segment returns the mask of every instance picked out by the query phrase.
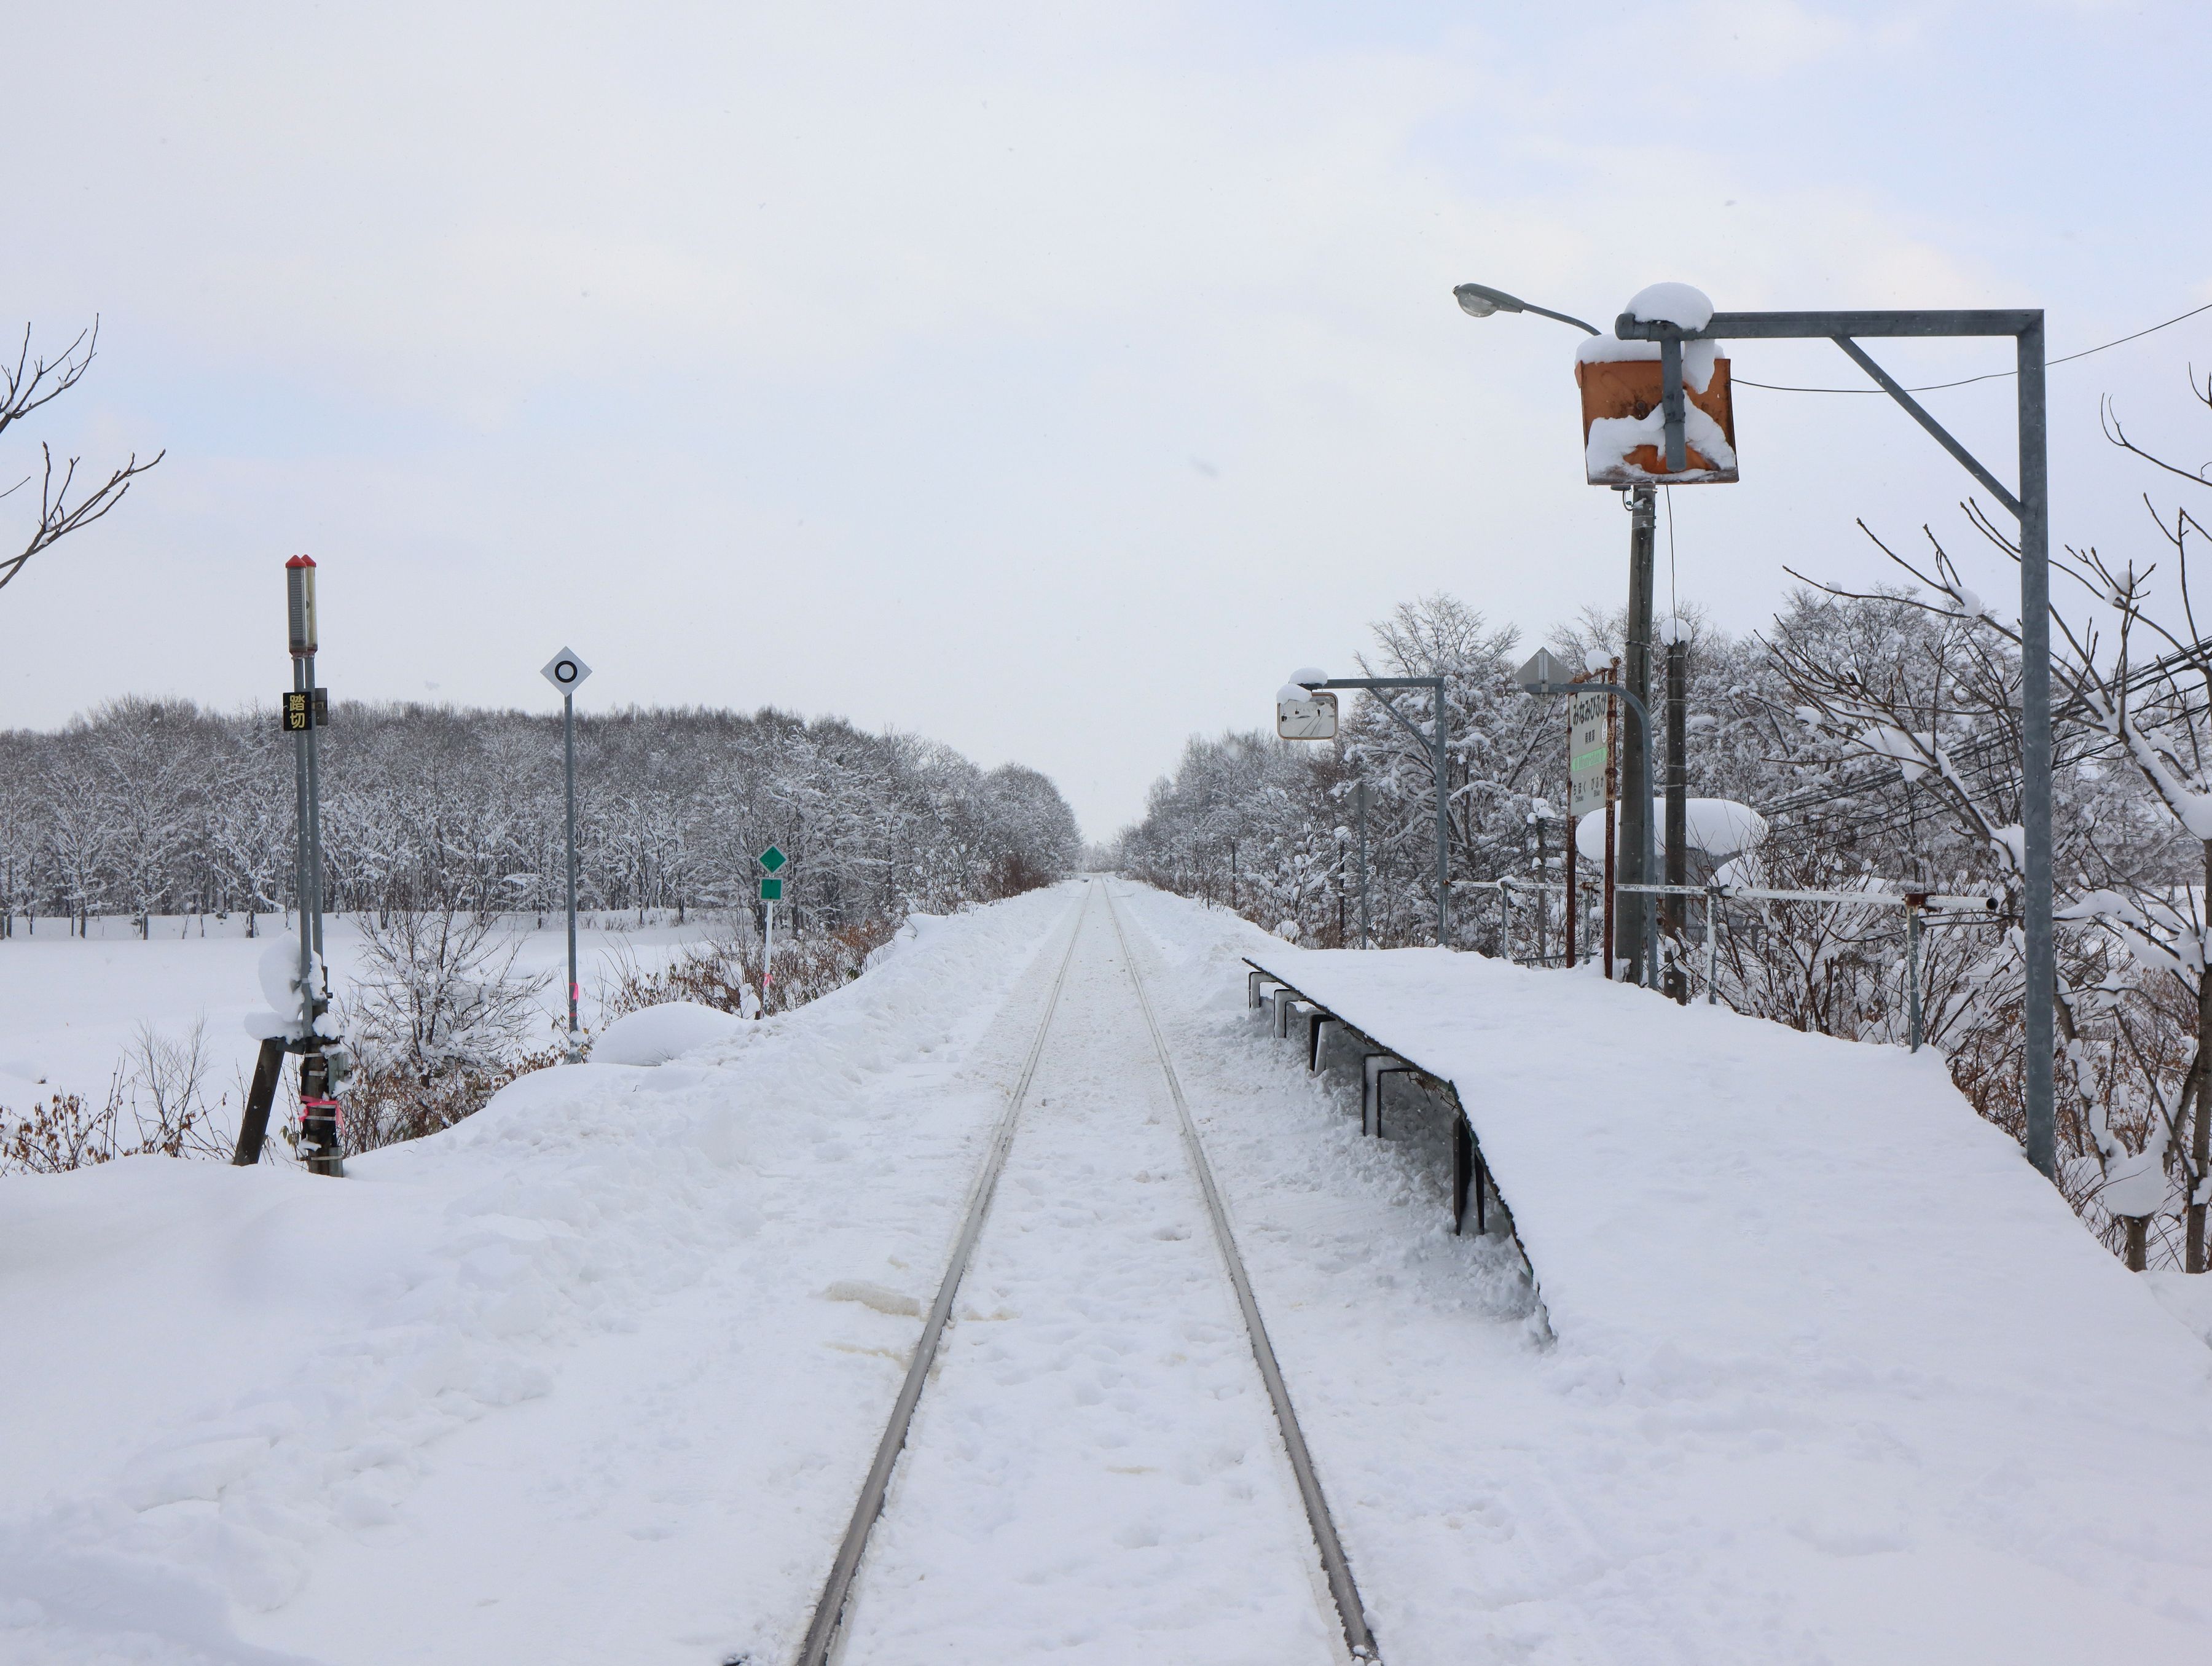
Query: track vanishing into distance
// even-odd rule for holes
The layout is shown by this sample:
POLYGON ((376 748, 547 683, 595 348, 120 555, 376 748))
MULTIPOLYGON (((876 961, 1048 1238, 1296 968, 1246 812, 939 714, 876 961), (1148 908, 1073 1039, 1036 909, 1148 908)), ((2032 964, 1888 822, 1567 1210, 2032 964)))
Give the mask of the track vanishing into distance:
POLYGON ((1094 881, 1085 891, 1024 1063, 985 1151, 944 1275, 797 1657, 797 1666, 949 1657, 1004 1658, 1039 1642, 1072 1657, 1130 1658, 1131 1642, 1212 1659, 1376 1661, 1379 1653, 1199 1136, 1109 886, 1094 881), (1211 1221, 1212 1254, 1192 1232, 1198 1214, 1211 1221), (951 1325, 965 1281, 975 1293, 951 1325))

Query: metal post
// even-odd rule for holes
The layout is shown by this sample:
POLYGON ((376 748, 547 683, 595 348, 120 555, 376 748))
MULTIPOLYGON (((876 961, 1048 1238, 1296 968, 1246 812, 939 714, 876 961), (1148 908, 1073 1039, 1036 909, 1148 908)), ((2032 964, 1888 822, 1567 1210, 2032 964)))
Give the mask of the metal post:
MULTIPOLYGON (((295 894, 299 942, 297 973, 301 1001, 300 1016, 304 1033, 313 1026, 310 985, 313 956, 309 846, 311 824, 307 734, 295 731, 295 894)), ((312 711, 312 690, 304 656, 295 654, 295 693, 304 695, 312 711)))
POLYGON ((577 1062, 583 1057, 580 1028, 580 992, 577 921, 578 895, 573 691, 563 690, 563 709, 566 848, 568 1061, 577 1062))
POLYGON ((1917 1053, 1923 1041, 1923 1018, 1920 986, 1921 906, 1919 899, 1908 899, 1905 908, 1907 952, 1906 973, 1907 982, 1906 1002, 1908 1021, 1908 1045, 1911 1051, 1917 1053))
MULTIPOLYGON (((1608 700, 1607 709, 1607 736, 1608 740, 1602 871, 1601 875, 1602 914, 1601 937, 1603 977, 1610 981, 1616 977, 1616 939, 1618 892, 1618 809, 1620 792, 1618 702, 1608 700)), ((1619 660, 1613 662, 1613 679, 1617 683, 1619 660)))
POLYGON ((2048 480, 2043 315, 2039 309, 2017 336, 2022 648, 2024 882, 2027 1154, 2036 1169, 2055 1179, 2057 1172, 2054 1087, 2056 971, 2052 917, 2051 770, 2048 552, 2048 480))
MULTIPOLYGON (((1650 657, 1656 533, 1656 488, 1647 484, 1629 488, 1632 522, 1631 569, 1625 647, 1625 685, 1647 709, 1650 700, 1650 657)), ((1653 883, 1655 875, 1645 864, 1646 832, 1653 809, 1649 791, 1651 740, 1648 726, 1640 723, 1624 747, 1626 778, 1646 784, 1642 798, 1626 801, 1622 811, 1621 839, 1629 885, 1653 883)), ((1630 891, 1620 901, 1620 930, 1630 948, 1632 981, 1655 982, 1649 965, 1656 938, 1656 912, 1648 898, 1630 891)))
MULTIPOLYGON (((1668 644, 1666 720, 1668 747, 1665 809, 1666 823, 1665 882, 1672 887, 1686 885, 1686 645, 1677 639, 1668 644)), ((1686 920, 1685 903, 1680 896, 1669 896, 1663 904, 1668 933, 1676 941, 1677 966, 1668 974, 1672 991, 1679 1004, 1688 1003, 1687 972, 1680 964, 1681 939, 1686 920)))
POLYGON ((1368 832, 1367 821, 1368 801, 1367 785, 1364 778, 1356 782, 1355 794, 1358 862, 1358 895, 1360 942, 1364 949, 1372 948, 1370 915, 1368 832))
POLYGON ((763 903, 765 914, 763 985, 762 998, 763 1015, 767 1009, 769 995, 773 983, 773 962, 775 901, 768 900, 763 903))
MULTIPOLYGON (((319 830, 319 731, 323 713, 315 712, 315 724, 305 732, 307 824, 307 861, 313 916, 312 942, 314 955, 320 960, 324 954, 323 914, 324 911, 322 848, 319 830)), ((305 682, 313 711, 316 675, 315 655, 311 650, 304 662, 305 682)), ((327 972, 325 968, 323 988, 319 994, 319 1003, 327 1004, 327 972)))
POLYGON ((1449 948, 1449 853, 1448 736, 1443 678, 1434 678, 1433 719, 1436 801, 1437 947, 1449 948))
POLYGON ((1566 821, 1564 870, 1566 889, 1565 916, 1565 966, 1569 971, 1575 967, 1577 945, 1577 887, 1578 883, 1577 837, 1579 818, 1570 816, 1566 821))
POLYGON ((343 1173, 337 1103, 331 1099, 332 1073, 318 1021, 328 1005, 328 988, 318 990, 315 969, 322 951, 320 851, 315 730, 314 667, 319 631, 315 593, 316 566, 311 557, 296 555, 287 561, 289 651, 295 666, 295 696, 300 706, 295 733, 298 876, 295 885, 300 917, 299 975, 301 1015, 299 1092, 301 1107, 299 1151, 309 1172, 340 1178, 343 1173))
POLYGON ((1669 331, 1661 341, 1664 461, 1668 474, 1682 473, 1686 468, 1686 417, 1683 377, 1682 342, 1678 334, 1669 331))
POLYGON ((1707 941, 1707 959, 1708 1005, 1717 1005, 1717 942, 1715 894, 1709 890, 1705 899, 1705 927, 1707 941))

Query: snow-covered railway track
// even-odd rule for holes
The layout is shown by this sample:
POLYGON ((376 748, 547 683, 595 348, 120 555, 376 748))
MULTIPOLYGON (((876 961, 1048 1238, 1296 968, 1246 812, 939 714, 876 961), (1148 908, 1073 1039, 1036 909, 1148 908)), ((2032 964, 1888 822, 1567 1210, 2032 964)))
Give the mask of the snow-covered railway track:
POLYGON ((1202 1146, 1109 888, 1095 881, 1085 894, 1025 1060, 984 1155, 939 1290, 797 1657, 799 1666, 943 1657, 1015 1658, 1047 1646, 1069 1658, 1129 1659, 1132 1646, 1164 1646, 1213 1661, 1375 1660, 1376 1645, 1202 1146), (964 1284, 984 1292, 960 1306, 963 1327, 950 1325, 964 1284), (1192 1230, 1200 1212, 1210 1223, 1213 1255, 1192 1230))

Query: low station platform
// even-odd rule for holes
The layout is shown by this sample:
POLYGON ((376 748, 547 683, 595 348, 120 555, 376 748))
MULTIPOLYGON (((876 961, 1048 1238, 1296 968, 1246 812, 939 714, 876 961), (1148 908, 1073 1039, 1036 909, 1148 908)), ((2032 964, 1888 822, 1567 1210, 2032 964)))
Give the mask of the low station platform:
POLYGON ((2091 1236, 2012 1140, 1964 1102, 1937 1053, 1839 1040, 1703 1006, 1684 1007, 1589 972, 1524 969, 1486 956, 1430 950, 1305 950, 1286 946, 1248 955, 1250 999, 1317 1064, 1334 1024, 1364 1053, 1365 1127, 1379 1130, 1384 1078, 1401 1071, 1448 1095, 1461 1114, 1453 1190, 1455 1227, 1501 1200, 1559 1336, 1753 1356, 1783 1351, 1796 1370, 1854 1371, 1947 1360, 1964 1380, 2010 1387, 2112 1359, 2206 1373, 2204 1351, 2091 1236))

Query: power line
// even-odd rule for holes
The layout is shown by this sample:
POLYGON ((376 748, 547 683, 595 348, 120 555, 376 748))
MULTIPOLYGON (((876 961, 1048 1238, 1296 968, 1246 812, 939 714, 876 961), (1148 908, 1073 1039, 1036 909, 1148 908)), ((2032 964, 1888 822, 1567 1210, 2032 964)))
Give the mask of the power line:
MULTIPOLYGON (((2207 303, 2176 317, 2099 346, 2045 361, 2046 368, 2091 355, 2145 336, 2211 310, 2212 303, 2207 303)), ((1850 389, 1768 384, 1731 377, 1729 385, 1759 388, 1768 391, 1832 394, 1872 395, 1886 391, 1879 387, 1855 387, 1850 389)), ((2017 370, 1984 373, 1959 380, 1907 388, 1908 392, 1942 391, 2017 375, 2017 370)))

